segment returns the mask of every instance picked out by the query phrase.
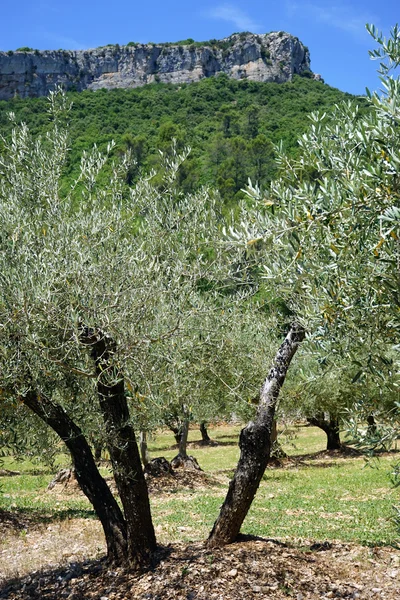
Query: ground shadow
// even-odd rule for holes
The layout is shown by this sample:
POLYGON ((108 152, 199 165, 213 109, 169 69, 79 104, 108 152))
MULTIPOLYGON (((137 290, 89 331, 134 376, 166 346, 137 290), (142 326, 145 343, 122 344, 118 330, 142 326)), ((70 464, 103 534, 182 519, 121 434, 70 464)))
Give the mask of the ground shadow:
POLYGON ((341 459, 355 459, 364 458, 367 460, 373 458, 379 458, 385 456, 390 456, 398 454, 400 452, 397 448, 389 451, 381 451, 375 452, 373 456, 367 454, 353 447, 343 445, 341 449, 337 450, 323 450, 312 453, 308 453, 300 455, 288 455, 282 458, 276 458, 272 457, 267 465, 267 469, 272 470, 278 469, 303 468, 343 468, 345 464, 337 461, 341 459))
POLYGON ((18 531, 33 525, 42 524, 47 524, 56 521, 79 518, 96 519, 97 517, 95 511, 89 508, 85 509, 72 509, 74 508, 62 509, 46 510, 42 510, 31 508, 17 508, 12 511, 0 510, 0 524, 18 531))
MULTIPOLYGON (((88 580, 88 585, 90 592, 86 589, 78 598, 98 598, 106 596, 104 592, 107 588, 124 588, 126 583, 132 577, 132 571, 123 569, 114 570, 107 560, 106 555, 100 558, 74 562, 58 567, 39 570, 23 576, 0 580, 0 599, 6 600, 10 598, 21 600, 54 600, 61 597, 69 597, 77 579, 88 580)), ((159 564, 168 559, 173 551, 173 546, 159 546, 157 550, 153 555, 151 564, 148 571, 154 571, 159 564)), ((188 557, 194 557, 194 553, 188 547, 188 557)))
POLYGON ((7 599, 11 593, 15 596, 27 597, 33 600, 51 599, 53 600, 58 597, 56 587, 57 583, 71 581, 82 576, 98 574, 106 567, 106 559, 105 558, 94 560, 88 560, 81 562, 75 562, 59 567, 37 571, 31 574, 13 578, 8 580, 0 581, 0 599, 7 599), (49 582, 54 581, 55 585, 52 591, 44 592, 41 588, 44 582, 49 582))

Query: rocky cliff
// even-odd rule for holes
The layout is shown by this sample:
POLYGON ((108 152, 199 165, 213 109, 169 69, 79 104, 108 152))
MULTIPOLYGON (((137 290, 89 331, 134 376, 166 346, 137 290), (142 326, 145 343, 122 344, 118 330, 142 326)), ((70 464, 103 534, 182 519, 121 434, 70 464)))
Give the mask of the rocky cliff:
POLYGON ((22 97, 44 96, 59 83, 66 89, 82 90, 87 89, 138 87, 156 81, 171 83, 185 83, 192 82, 224 72, 231 78, 258 81, 286 82, 295 74, 310 73, 310 59, 308 49, 295 37, 282 31, 261 35, 247 33, 235 34, 222 40, 203 43, 179 44, 131 44, 121 47, 117 45, 82 51, 32 51, 0 52, 0 99, 8 99, 18 95, 22 97))

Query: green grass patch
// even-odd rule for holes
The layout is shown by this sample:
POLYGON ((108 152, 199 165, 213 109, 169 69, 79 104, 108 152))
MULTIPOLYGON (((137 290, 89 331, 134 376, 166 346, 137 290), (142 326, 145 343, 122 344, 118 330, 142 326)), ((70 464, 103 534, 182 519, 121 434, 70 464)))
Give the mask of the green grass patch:
POLYGON ((269 537, 350 541, 370 545, 395 545, 398 540, 398 533, 392 521, 392 505, 398 501, 398 490, 391 489, 388 484, 388 472, 390 468, 390 459, 382 459, 379 469, 367 467, 363 468, 364 463, 362 459, 348 458, 339 464, 334 462, 331 466, 308 465, 291 471, 268 470, 245 522, 244 532, 269 537))
MULTIPOLYGON (((261 483, 260 488, 242 528, 241 532, 275 539, 355 542, 367 545, 394 545, 398 543, 398 532, 392 519, 394 505, 399 504, 399 490, 390 487, 388 474, 391 470, 392 456, 386 455, 368 467, 362 457, 332 455, 320 452, 325 449, 326 437, 318 429, 310 427, 293 427, 282 440, 284 448, 293 458, 282 468, 268 468, 261 483)), ((210 429, 211 438, 220 444, 212 446, 199 446, 200 432, 191 429, 189 452, 196 457, 204 471, 210 475, 211 483, 192 489, 172 485, 153 495, 151 499, 154 521, 158 538, 162 542, 198 540, 206 538, 218 513, 226 493, 228 481, 235 467, 239 454, 237 443, 240 427, 222 426, 210 429)), ((47 492, 47 486, 53 475, 48 469, 26 461, 17 463, 6 457, 3 468, 21 471, 20 476, 0 476, 0 508, 19 512, 40 521, 80 517, 94 518, 93 510, 85 497, 75 494, 47 492)), ((152 456, 171 458, 178 452, 171 432, 162 431, 149 442, 152 456)), ((110 474, 105 467, 102 474, 110 474)))

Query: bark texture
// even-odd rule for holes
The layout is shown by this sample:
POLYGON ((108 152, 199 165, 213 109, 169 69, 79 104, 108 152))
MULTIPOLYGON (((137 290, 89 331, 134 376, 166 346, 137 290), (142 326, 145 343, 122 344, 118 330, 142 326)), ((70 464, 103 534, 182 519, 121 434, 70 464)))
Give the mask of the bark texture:
POLYGON ((260 391, 259 403, 256 417, 254 421, 249 423, 241 432, 239 441, 240 457, 233 479, 230 483, 228 492, 217 519, 209 536, 208 543, 209 547, 221 546, 233 542, 237 536, 253 500, 266 467, 270 456, 271 446, 271 433, 273 425, 276 403, 290 363, 305 335, 303 327, 298 324, 294 323, 278 351, 271 369, 260 391))
POLYGON ((173 423, 171 419, 167 420, 168 419, 165 419, 165 423, 168 427, 173 433, 175 440, 176 444, 179 445, 181 437, 182 426, 181 425, 177 426, 173 423))
POLYGON ((208 444, 211 440, 208 433, 206 424, 205 422, 201 422, 200 425, 200 430, 202 438, 202 442, 205 444, 208 444))
POLYGON ((189 420, 185 419, 182 424, 180 437, 178 454, 183 458, 187 458, 187 445, 189 429, 189 420))
POLYGON ((324 413, 319 413, 312 417, 307 418, 307 421, 312 425, 318 427, 324 431, 327 436, 327 450, 337 450, 341 448, 340 431, 339 424, 339 420, 336 416, 329 414, 328 418, 326 418, 324 413))
MULTIPOLYGON (((172 468, 176 469, 181 468, 196 470, 201 470, 196 458, 187 454, 187 445, 188 441, 189 427, 190 423, 189 418, 184 418, 181 425, 180 430, 180 434, 178 446, 178 454, 172 459, 171 464, 172 468)), ((185 406, 183 406, 183 411, 187 416, 188 412, 185 406)))
POLYGON ((372 438, 376 436, 377 432, 377 426, 373 414, 370 414, 367 418, 367 422, 368 426, 367 431, 367 435, 372 438))
POLYGON ((96 463, 100 463, 102 454, 102 450, 103 448, 102 443, 98 442, 94 442, 93 445, 94 451, 94 455, 96 463))
POLYGON ((145 431, 141 431, 139 437, 140 453, 143 465, 143 467, 146 467, 149 463, 151 459, 150 456, 148 449, 147 440, 147 434, 145 431))
POLYGON ((141 569, 150 566, 152 555, 156 549, 156 539, 151 516, 148 490, 141 463, 139 451, 134 430, 131 424, 129 410, 125 394, 123 373, 114 365, 113 356, 115 349, 114 341, 98 330, 84 327, 81 332, 81 340, 90 346, 96 369, 98 398, 106 429, 108 448, 113 469, 114 476, 124 511, 127 529, 128 559, 132 567, 141 569))
POLYGON ((54 403, 50 400, 31 391, 22 398, 23 403, 53 429, 65 443, 70 451, 73 462, 76 478, 81 488, 93 506, 102 524, 106 540, 109 560, 116 563, 122 563, 126 559, 127 549, 127 535, 125 521, 121 511, 106 482, 100 474, 97 467, 90 447, 81 430, 72 420, 61 406, 54 403))

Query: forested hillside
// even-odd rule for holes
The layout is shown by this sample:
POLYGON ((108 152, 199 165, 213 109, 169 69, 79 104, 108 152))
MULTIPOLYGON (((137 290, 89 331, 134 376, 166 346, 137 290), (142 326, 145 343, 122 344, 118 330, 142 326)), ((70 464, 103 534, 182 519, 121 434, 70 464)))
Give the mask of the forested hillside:
MULTIPOLYGON (((250 177, 263 185, 272 178, 275 170, 273 144, 281 141, 290 154, 296 154, 297 140, 308 126, 307 114, 316 110, 330 110, 334 104, 351 96, 317 81, 304 77, 295 76, 292 82, 281 84, 229 79, 225 74, 195 83, 178 85, 160 83, 134 89, 116 89, 70 93, 69 97, 73 104, 71 112, 71 153, 65 179, 68 184, 77 172, 82 151, 96 144, 103 150, 112 138, 116 143, 115 153, 119 153, 129 148, 137 161, 132 169, 128 177, 133 181, 141 170, 160 166, 160 151, 169 151, 173 137, 177 140, 178 150, 188 145, 192 149, 189 159, 184 163, 180 176, 184 191, 192 190, 203 184, 217 185, 225 202, 231 203, 250 177)), ((48 126, 45 98, 25 99, 16 98, 10 101, 0 101, 0 129, 4 134, 12 130, 7 114, 11 111, 15 113, 17 121, 25 121, 34 133, 43 133, 48 126)))

